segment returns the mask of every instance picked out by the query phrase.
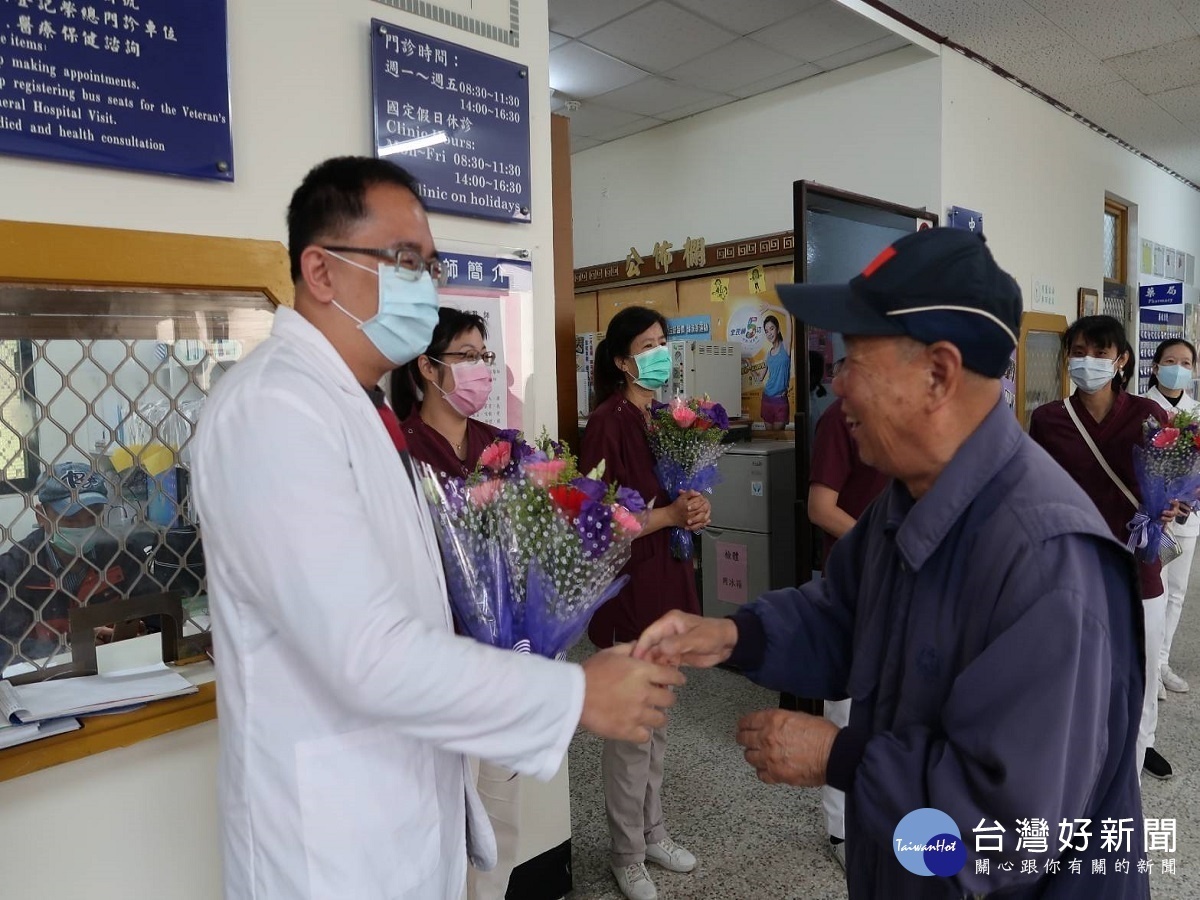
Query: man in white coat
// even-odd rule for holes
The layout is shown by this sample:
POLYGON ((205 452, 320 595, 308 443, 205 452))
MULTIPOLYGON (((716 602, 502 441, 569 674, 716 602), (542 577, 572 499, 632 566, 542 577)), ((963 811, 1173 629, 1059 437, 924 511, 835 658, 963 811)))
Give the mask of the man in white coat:
POLYGON ((459 900, 469 860, 484 868, 495 861, 495 841, 469 775, 467 755, 480 757, 535 777, 550 778, 559 768, 577 724, 608 738, 643 742, 663 721, 682 676, 675 670, 634 660, 621 651, 597 654, 581 667, 497 650, 454 635, 436 542, 427 512, 397 447, 403 439, 376 386, 385 373, 423 352, 436 321, 437 254, 416 184, 404 170, 386 161, 349 157, 326 161, 309 173, 288 207, 289 250, 296 295, 295 310, 279 308, 269 339, 221 379, 208 402, 194 444, 195 497, 204 530, 213 621, 220 723, 220 810, 227 899, 281 900, 316 898, 459 900))

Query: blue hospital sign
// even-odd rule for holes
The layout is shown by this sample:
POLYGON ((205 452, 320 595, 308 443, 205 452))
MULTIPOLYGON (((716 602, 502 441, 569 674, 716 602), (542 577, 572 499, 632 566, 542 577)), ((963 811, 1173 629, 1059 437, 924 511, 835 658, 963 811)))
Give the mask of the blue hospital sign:
POLYGON ((226 0, 90 0, 3 0, 0 4, 0 153, 193 177, 233 181, 234 171, 229 95, 226 0))
POLYGON ((522 65, 373 19, 371 26, 371 76, 376 156, 391 159, 411 172, 420 181, 422 197, 430 211, 506 221, 531 222, 529 99, 528 69, 522 65))

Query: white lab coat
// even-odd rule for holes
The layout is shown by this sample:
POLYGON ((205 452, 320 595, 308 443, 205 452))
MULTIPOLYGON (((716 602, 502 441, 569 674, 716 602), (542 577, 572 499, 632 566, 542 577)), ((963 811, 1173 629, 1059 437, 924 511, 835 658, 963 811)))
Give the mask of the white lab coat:
POLYGON ((226 896, 230 900, 400 900, 460 900, 468 859, 485 868, 495 860, 495 842, 468 771, 467 753, 545 780, 557 772, 582 712, 583 672, 577 666, 496 650, 454 635, 435 538, 428 514, 371 402, 337 352, 306 319, 281 307, 268 340, 220 380, 204 411, 193 445, 195 497, 204 533, 216 660, 221 755, 219 794, 226 896))
MULTIPOLYGON (((1185 390, 1177 405, 1173 405, 1155 386, 1146 391, 1145 397, 1154 401, 1170 414, 1177 410, 1195 414, 1200 408, 1200 402, 1185 390)), ((1196 510, 1183 525, 1175 523, 1171 524, 1171 533, 1177 537, 1195 537, 1200 536, 1200 510, 1196 510)))

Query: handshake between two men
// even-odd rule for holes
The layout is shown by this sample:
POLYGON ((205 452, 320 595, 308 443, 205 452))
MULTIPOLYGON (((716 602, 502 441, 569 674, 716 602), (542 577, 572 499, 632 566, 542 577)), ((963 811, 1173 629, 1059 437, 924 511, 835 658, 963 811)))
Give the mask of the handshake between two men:
MULTIPOLYGON (((672 610, 646 629, 635 644, 623 644, 595 654, 584 663, 586 690, 581 725, 602 737, 639 743, 649 740, 651 730, 666 723, 666 710, 676 702, 671 688, 686 683, 679 666, 710 668, 728 660, 738 640, 737 626, 732 619, 713 619, 672 610)), ((822 718, 798 712, 770 709, 747 714, 738 722, 737 741, 744 749, 744 756, 764 783, 819 787, 826 783, 826 766, 838 727, 822 718)))

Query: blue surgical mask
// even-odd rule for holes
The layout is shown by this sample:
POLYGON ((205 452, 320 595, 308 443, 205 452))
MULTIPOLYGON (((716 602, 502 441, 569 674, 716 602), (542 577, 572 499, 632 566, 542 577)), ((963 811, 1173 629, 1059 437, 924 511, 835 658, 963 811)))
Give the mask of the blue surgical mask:
POLYGON ((67 553, 74 554, 82 554, 93 549, 102 537, 101 529, 97 526, 77 527, 60 526, 55 526, 51 539, 52 544, 67 553))
POLYGON ((1082 391, 1089 394, 1098 392, 1114 380, 1116 374, 1115 361, 1111 359, 1088 357, 1078 357, 1069 359, 1068 366, 1069 376, 1073 383, 1082 391))
MULTIPOLYGON (((397 273, 395 265, 382 262, 377 269, 379 284, 378 312, 368 320, 359 319, 334 300, 332 304, 355 322, 380 353, 396 366, 404 365, 423 353, 428 346, 438 321, 438 297, 436 288, 428 271, 422 272, 416 280, 406 280, 397 273)), ((365 271, 377 271, 331 251, 326 251, 336 258, 365 271)))
POLYGON ((1170 390, 1183 390, 1190 385, 1194 377, 1192 369, 1177 365, 1160 366, 1156 375, 1158 383, 1170 390))
POLYGON ((670 353, 665 345, 658 345, 632 357, 638 368, 638 378, 634 381, 638 385, 649 390, 657 390, 665 385, 669 380, 671 369, 671 362, 670 353))

